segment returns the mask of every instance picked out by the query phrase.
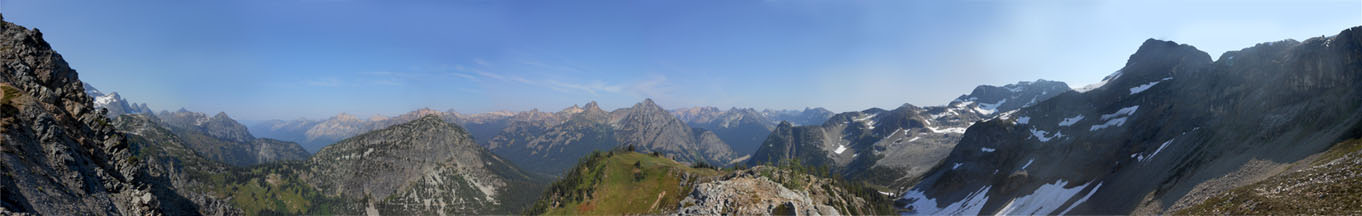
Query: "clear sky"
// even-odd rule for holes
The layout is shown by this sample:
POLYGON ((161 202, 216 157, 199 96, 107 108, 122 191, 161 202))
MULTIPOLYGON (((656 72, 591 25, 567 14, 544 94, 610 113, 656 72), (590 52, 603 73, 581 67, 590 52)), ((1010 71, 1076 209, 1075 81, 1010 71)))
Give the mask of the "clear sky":
POLYGON ((397 114, 424 107, 471 112, 538 109, 555 110, 596 99, 606 109, 627 107, 649 96, 666 108, 699 106, 777 108, 825 107, 838 112, 878 107, 891 108, 903 104, 940 105, 983 84, 997 85, 1039 79, 1065 81, 1075 88, 1094 82, 1122 66, 1145 38, 1156 38, 1194 45, 1214 56, 1262 42, 1332 35, 1348 27, 1362 25, 1362 0, 1288 1, 805 1, 665 0, 593 1, 356 1, 341 0, 138 1, 0 0, 4 20, 41 29, 46 39, 79 71, 82 79, 105 91, 116 91, 134 102, 148 102, 153 109, 187 109, 212 113, 224 111, 239 119, 323 118, 343 112, 360 115, 397 114))

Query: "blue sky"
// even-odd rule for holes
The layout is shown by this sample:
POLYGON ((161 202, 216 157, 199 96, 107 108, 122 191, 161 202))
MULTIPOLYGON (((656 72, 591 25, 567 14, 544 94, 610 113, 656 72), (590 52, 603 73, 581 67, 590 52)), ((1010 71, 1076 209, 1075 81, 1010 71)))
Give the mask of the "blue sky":
POLYGON ((87 82, 158 110, 183 108, 203 112, 224 111, 239 119, 322 118, 344 112, 360 115, 397 114, 423 107, 471 112, 538 109, 554 110, 595 99, 608 109, 628 106, 649 97, 668 108, 698 106, 777 108, 825 107, 838 112, 903 104, 940 105, 982 84, 998 85, 1036 79, 1060 80, 1079 88, 1117 70, 1144 39, 1155 38, 1192 44, 1214 56, 1261 42, 1332 35, 1348 27, 1362 25, 1362 2, 1354 0, 1294 1, 734 1, 357 1, 335 0, 212 1, 116 1, 0 0, 4 20, 43 30, 45 36, 87 82))

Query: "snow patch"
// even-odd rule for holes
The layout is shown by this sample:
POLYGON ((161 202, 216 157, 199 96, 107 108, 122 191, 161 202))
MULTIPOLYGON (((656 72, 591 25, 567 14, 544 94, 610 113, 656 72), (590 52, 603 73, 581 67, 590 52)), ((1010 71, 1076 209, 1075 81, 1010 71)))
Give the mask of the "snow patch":
POLYGON ((959 167, 963 165, 963 163, 954 163, 952 166, 952 170, 958 169, 959 167))
POLYGON ((874 129, 874 123, 875 123, 872 119, 878 115, 878 113, 876 114, 872 114, 858 118, 854 119, 854 121, 862 123, 869 129, 874 129))
POLYGON ((993 148, 992 148, 982 147, 980 150, 983 152, 993 152, 997 150, 993 148))
POLYGON ((1095 131, 1109 127, 1114 126, 1121 126, 1126 122, 1127 118, 1128 117, 1121 117, 1119 118, 1113 119, 1099 125, 1094 125, 1090 127, 1090 131, 1095 131))
POLYGON ((1160 80, 1144 84, 1134 87, 1130 88, 1130 95, 1134 95, 1142 92, 1161 82, 1162 81, 1170 80, 1173 78, 1171 77, 1167 77, 1160 80))
POLYGON ((837 149, 834 150, 835 155, 836 154, 840 154, 846 150, 848 149, 843 145, 839 145, 837 149))
POLYGON ((1006 103, 1007 99, 1003 99, 995 103, 990 104, 988 103, 980 103, 974 110, 979 113, 983 115, 988 115, 993 113, 997 111, 998 106, 1002 104, 1006 103))
POLYGON ((1030 119, 1032 119, 1028 116, 1021 116, 1023 117, 1019 117, 1016 122, 1019 124, 1028 124, 1030 119))
POLYGON ((1171 139, 1161 144, 1159 148, 1155 149, 1157 150, 1149 156, 1151 158, 1157 155, 1163 149, 1169 145, 1170 143, 1174 141, 1174 139, 1171 139))
POLYGON ((921 138, 919 137, 913 137, 907 141, 910 142, 910 143, 919 139, 921 138))
POLYGON ((1043 130, 1038 130, 1034 128, 1031 128, 1030 130, 1033 136, 1033 137, 1042 142, 1047 142, 1053 139, 1060 138, 1064 137, 1063 136, 1062 132, 1057 132, 1052 135, 1047 131, 1043 130))
POLYGON ((1088 192, 1085 196, 1080 199, 1076 201, 1062 212, 1061 211, 1060 215, 1067 215, 1069 211, 1070 211, 1075 207, 1089 199, 1102 185, 1100 181, 1098 185, 1097 185, 1088 192))
POLYGON ((1034 158, 1030 159, 1029 159, 1027 163, 1023 165, 1020 169, 1025 169, 1034 162, 1034 158))
POLYGON ((1085 116, 1081 114, 1078 115, 1073 117, 1067 118, 1066 118, 1061 122, 1057 125, 1061 127, 1070 126, 1077 123, 1085 118, 1085 116))
POLYGON ((99 96, 95 98, 94 105, 97 107, 106 107, 115 100, 114 95, 110 94, 111 95, 105 95, 99 96))
POLYGON ((1082 185, 1070 188, 1063 188, 1068 182, 1064 180, 1059 180, 1054 183, 1043 185, 1036 189, 1031 194, 1016 198, 1010 201, 1000 210, 995 214, 1000 215, 1041 215, 1050 214, 1056 210, 1061 208, 1068 200, 1072 199, 1086 187, 1090 182, 1082 185))
POLYGON ((961 127, 945 128, 941 128, 927 127, 928 129, 934 133, 960 133, 962 134, 966 132, 967 128, 968 127, 961 127))
POLYGON ((1116 126, 1122 126, 1128 120, 1128 116, 1131 115, 1137 111, 1139 107, 1137 104, 1136 106, 1132 106, 1123 108, 1111 114, 1105 114, 1101 116, 1101 120, 1107 121, 1102 124, 1098 125, 1094 125, 1090 127, 1090 131, 1095 131, 1109 127, 1116 126))
POLYGON ((1101 120, 1106 120, 1117 117, 1123 116, 1127 116, 1132 114, 1138 110, 1139 106, 1135 104, 1135 106, 1126 107, 1119 110, 1111 114, 1105 114, 1101 116, 1101 120))
POLYGON ((920 190, 912 190, 904 194, 903 198, 909 202, 910 208, 916 211, 907 214, 928 215, 977 215, 981 212, 983 205, 987 202, 989 198, 986 193, 992 186, 985 186, 974 192, 970 193, 962 200, 950 204, 943 208, 938 208, 940 203, 934 199, 926 197, 924 192, 920 190))

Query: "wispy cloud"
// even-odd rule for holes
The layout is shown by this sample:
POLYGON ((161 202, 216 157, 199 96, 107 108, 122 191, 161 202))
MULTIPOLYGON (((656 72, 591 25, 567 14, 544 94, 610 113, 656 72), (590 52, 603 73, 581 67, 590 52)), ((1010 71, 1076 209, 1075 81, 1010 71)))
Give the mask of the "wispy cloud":
POLYGON ((310 86, 331 87, 337 87, 343 84, 342 80, 332 77, 310 80, 305 81, 305 84, 310 86))
POLYGON ((618 93, 624 88, 620 85, 610 85, 600 81, 595 81, 588 83, 571 83, 554 80, 548 80, 549 87, 560 92, 579 91, 585 92, 592 95, 597 95, 601 92, 618 93))

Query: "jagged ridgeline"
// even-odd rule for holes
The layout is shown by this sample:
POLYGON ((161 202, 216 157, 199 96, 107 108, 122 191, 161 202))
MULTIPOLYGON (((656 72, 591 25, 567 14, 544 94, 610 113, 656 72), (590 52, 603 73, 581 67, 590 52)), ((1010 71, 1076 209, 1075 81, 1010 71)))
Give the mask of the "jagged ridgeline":
POLYGON ((607 152, 594 152, 585 157, 561 179, 551 185, 546 193, 524 215, 557 215, 570 214, 593 215, 658 214, 693 215, 756 215, 771 214, 784 215, 835 214, 871 215, 893 214, 892 197, 884 195, 855 183, 829 177, 829 170, 788 164, 784 166, 760 166, 751 168, 723 169, 700 165, 689 166, 657 154, 647 154, 624 150, 607 152))

